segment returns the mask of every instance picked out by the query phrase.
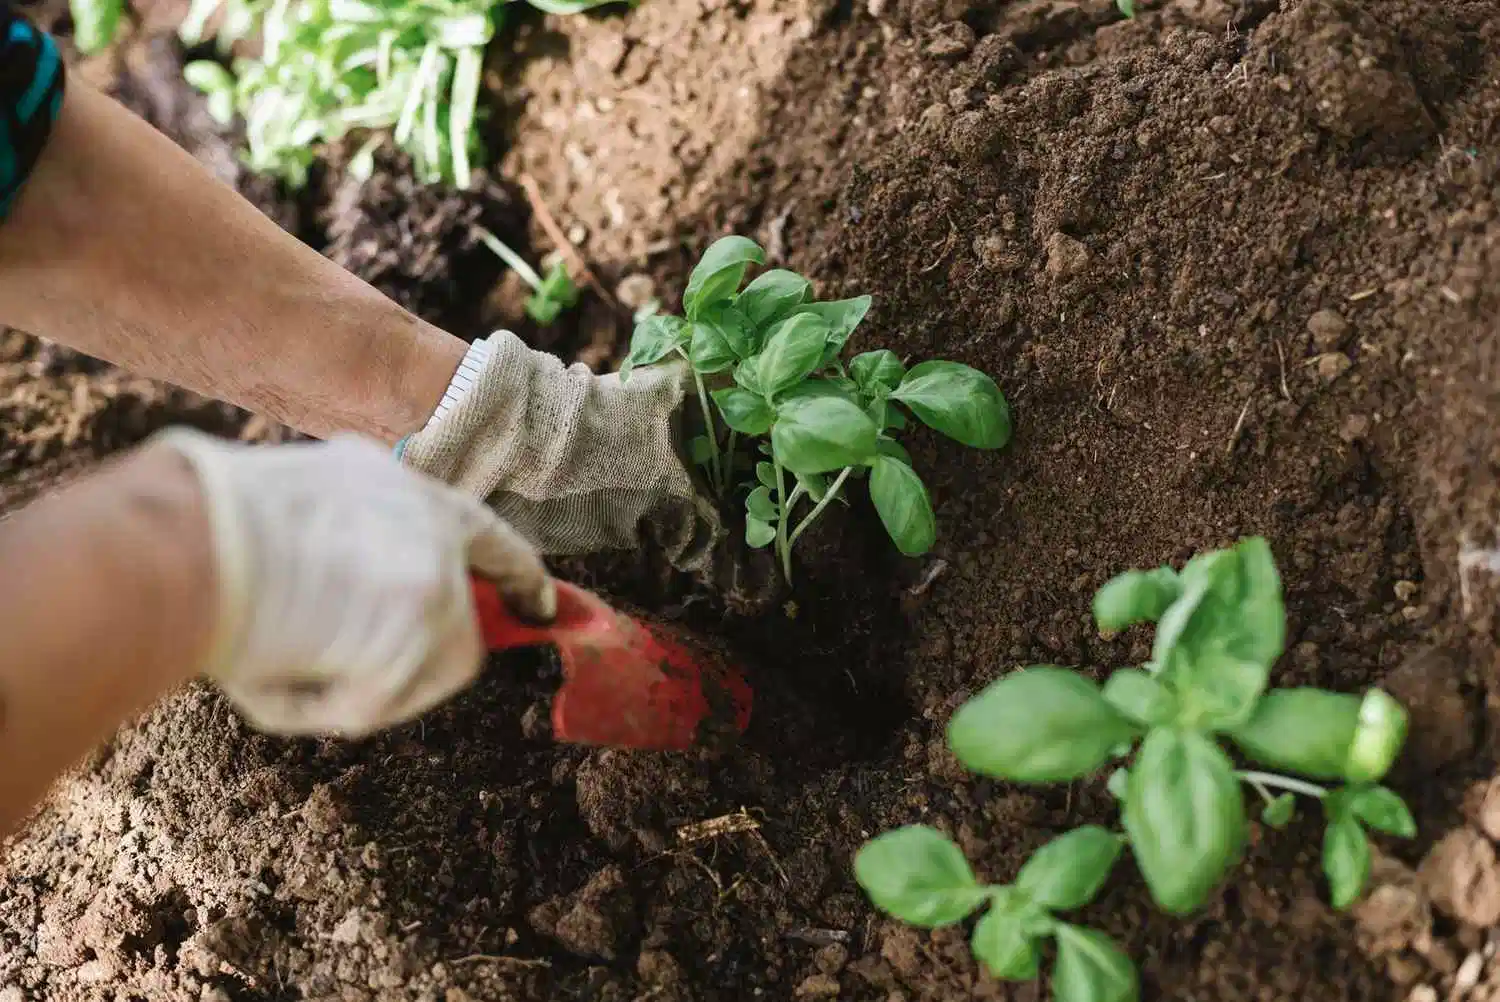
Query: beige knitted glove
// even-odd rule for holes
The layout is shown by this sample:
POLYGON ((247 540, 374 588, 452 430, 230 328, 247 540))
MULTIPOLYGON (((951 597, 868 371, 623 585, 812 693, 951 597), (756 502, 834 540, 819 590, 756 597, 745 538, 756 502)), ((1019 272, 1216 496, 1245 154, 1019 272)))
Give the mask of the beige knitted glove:
POLYGON ((501 330, 471 349, 442 408, 405 446, 402 460, 410 467, 482 498, 507 522, 543 554, 568 555, 639 546, 643 533, 660 545, 674 566, 703 578, 717 578, 723 561, 724 530, 714 505, 701 495, 679 454, 680 409, 692 377, 684 364, 637 368, 625 383, 615 374, 597 375, 580 363, 567 367, 554 355, 530 349, 515 335, 501 330))

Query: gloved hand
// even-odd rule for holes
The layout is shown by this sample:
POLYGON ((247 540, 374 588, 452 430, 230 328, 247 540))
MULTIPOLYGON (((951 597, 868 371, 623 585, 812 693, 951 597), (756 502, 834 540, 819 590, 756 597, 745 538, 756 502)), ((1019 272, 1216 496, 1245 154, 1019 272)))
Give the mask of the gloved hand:
POLYGON ((673 565, 717 586, 733 599, 776 580, 769 560, 761 570, 747 568, 743 553, 729 543, 715 505, 700 491, 680 454, 683 403, 693 379, 685 362, 636 368, 625 383, 615 374, 597 375, 580 363, 567 367, 555 355, 530 349, 514 334, 500 330, 487 339, 488 353, 468 389, 450 408, 407 442, 402 459, 408 466, 483 499, 544 554, 577 554, 638 546, 643 534, 660 545, 673 565))
POLYGON ((156 438, 188 459, 200 479, 212 529, 219 592, 218 615, 207 671, 254 726, 283 735, 339 734, 355 737, 414 718, 466 686, 482 667, 484 652, 467 579, 470 567, 496 582, 506 603, 521 617, 547 622, 556 613, 554 585, 534 551, 496 515, 471 497, 405 469, 377 444, 351 437, 316 443, 251 448, 185 430, 169 430, 156 438))

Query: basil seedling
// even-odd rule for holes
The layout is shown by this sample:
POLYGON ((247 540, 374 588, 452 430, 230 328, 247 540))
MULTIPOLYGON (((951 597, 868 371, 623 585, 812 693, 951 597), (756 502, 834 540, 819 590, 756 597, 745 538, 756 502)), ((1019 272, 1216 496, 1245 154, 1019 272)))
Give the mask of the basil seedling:
MULTIPOLYGON (((513 0, 321 0, 192 0, 178 34, 189 47, 204 42, 210 20, 219 13, 218 48, 227 55, 237 42, 259 40, 258 56, 234 59, 232 78, 207 69, 213 62, 190 63, 184 77, 209 96, 214 117, 227 122, 236 112, 244 119, 248 167, 299 188, 305 184, 319 143, 333 142, 356 130, 373 133, 351 160, 351 174, 366 178, 374 168, 373 152, 391 129, 395 143, 410 156, 418 180, 470 187, 472 162, 481 149, 478 129, 485 51, 513 0)), ((75 11, 94 12, 85 22, 93 35, 112 34, 121 0, 73 0, 75 11)), ((608 0, 529 0, 534 7, 555 14, 579 13, 608 0)))
POLYGON ((897 438, 912 417, 967 447, 998 450, 1010 440, 1011 422, 1008 404, 993 380, 982 372, 952 361, 926 361, 909 368, 895 353, 881 348, 843 359, 846 344, 872 306, 869 295, 833 302, 815 301, 810 281, 790 270, 770 269, 744 284, 750 268, 765 264, 764 251, 751 239, 730 235, 709 246, 688 279, 681 317, 655 314, 638 318, 621 377, 627 380, 632 369, 679 357, 691 364, 704 431, 690 443, 690 452, 721 496, 742 488, 746 515, 746 542, 755 547, 774 546, 784 575, 791 580, 793 546, 834 501, 844 501, 850 480, 868 478, 869 494, 889 536, 904 555, 920 555, 935 543, 935 519, 928 491, 897 438), (754 439, 756 452, 743 450, 754 439))
POLYGON ((533 289, 524 306, 526 313, 541 326, 547 326, 555 322, 561 312, 576 305, 579 299, 579 291, 560 260, 554 263, 543 279, 523 258, 487 230, 477 229, 477 235, 486 247, 514 271, 533 289))
POLYGON ((1406 738, 1407 713, 1379 688, 1360 696, 1306 688, 1268 689, 1270 670, 1285 648, 1282 585, 1266 540, 1249 537, 1230 549, 1198 554, 1184 568, 1126 572, 1104 585, 1094 596, 1094 616, 1104 632, 1150 621, 1157 624, 1151 661, 1145 667, 1117 669, 1102 687, 1077 671, 1048 665, 1028 667, 994 682, 956 711, 947 728, 948 744, 960 761, 978 773, 1020 783, 1070 783, 1128 758, 1109 778, 1108 789, 1121 802, 1122 833, 1087 825, 1048 842, 1022 869, 1013 886, 981 885, 954 843, 933 829, 915 825, 881 835, 859 849, 855 875, 876 906, 899 919, 923 926, 951 925, 986 907, 972 932, 971 950, 995 977, 1026 981, 1038 976, 1038 942, 1051 937, 1057 946, 1052 981, 1057 1001, 1135 1002, 1141 989, 1133 965, 1106 935, 1061 922, 1053 913, 1080 907, 1095 898, 1121 849, 1127 844, 1154 900, 1167 913, 1184 915, 1203 907, 1241 855, 1248 827, 1242 783, 1262 798, 1261 821, 1276 829, 1292 820, 1299 795, 1320 802, 1325 820, 1322 863, 1334 906, 1343 910, 1355 901, 1368 881, 1371 859, 1368 830, 1408 839, 1416 834, 1413 818, 1399 795, 1377 784, 1393 764, 1406 738), (1239 770, 1225 750, 1226 743, 1259 768, 1239 770))

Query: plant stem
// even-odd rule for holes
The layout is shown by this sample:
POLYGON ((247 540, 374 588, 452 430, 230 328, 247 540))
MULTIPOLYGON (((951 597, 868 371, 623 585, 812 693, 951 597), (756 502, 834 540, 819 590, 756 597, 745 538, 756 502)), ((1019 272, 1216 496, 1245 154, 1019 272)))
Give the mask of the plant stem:
POLYGON ((1273 803, 1275 799, 1262 783, 1253 779, 1247 779, 1244 781, 1253 788, 1263 799, 1268 804, 1273 803))
MULTIPOLYGON (((781 558, 783 574, 787 582, 791 583, 791 552, 787 532, 787 525, 791 512, 791 503, 783 502, 777 524, 777 550, 781 558)), ((785 474, 779 458, 773 453, 772 457, 777 485, 778 500, 788 498, 785 483, 785 474)))
POLYGON ((1299 793, 1319 799, 1326 798, 1327 790, 1314 784, 1270 773, 1251 771, 1241 771, 1236 774, 1240 780, 1257 787, 1263 786, 1282 789, 1295 793, 1299 793))
MULTIPOLYGON (((694 378, 697 394, 705 424, 706 436, 710 444, 710 478, 716 489, 722 492, 721 484, 722 480, 720 452, 715 423, 712 416, 712 412, 702 375, 694 369, 694 378)), ((679 347, 678 352, 687 358, 686 353, 679 347)))
POLYGON ((737 432, 730 428, 728 436, 728 442, 725 454, 725 466, 723 482, 720 487, 720 494, 726 494, 732 486, 732 482, 734 476, 735 452, 737 444, 737 432))
POLYGON ((829 504, 833 501, 855 467, 846 467, 839 474, 835 480, 809 514, 798 526, 791 535, 790 543, 795 544, 798 539, 820 515, 829 504))
POLYGON ((534 291, 540 291, 543 281, 536 271, 523 259, 494 235, 484 228, 476 227, 476 232, 482 243, 531 286, 534 291))

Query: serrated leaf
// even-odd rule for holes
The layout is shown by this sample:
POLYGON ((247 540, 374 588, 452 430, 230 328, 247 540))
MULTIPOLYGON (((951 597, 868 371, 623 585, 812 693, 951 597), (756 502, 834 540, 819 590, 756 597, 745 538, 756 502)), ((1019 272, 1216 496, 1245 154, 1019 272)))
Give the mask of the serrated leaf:
POLYGON ((940 832, 928 826, 912 825, 887 832, 864 844, 856 854, 855 873, 857 881, 877 907, 902 921, 925 928, 949 925, 962 920, 983 902, 985 894, 958 846, 940 832))

